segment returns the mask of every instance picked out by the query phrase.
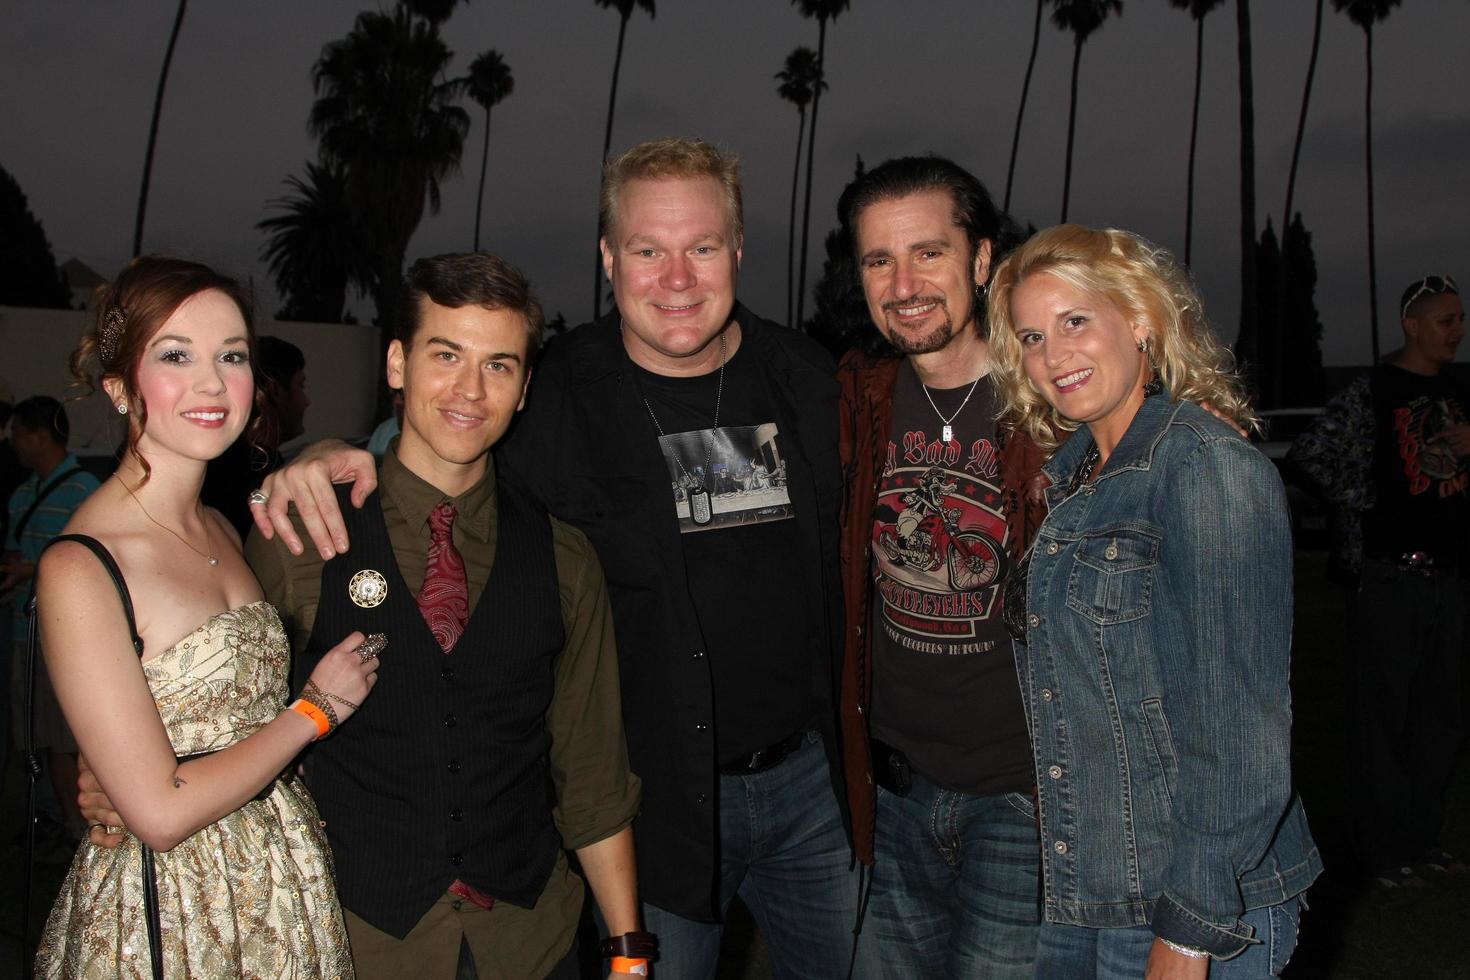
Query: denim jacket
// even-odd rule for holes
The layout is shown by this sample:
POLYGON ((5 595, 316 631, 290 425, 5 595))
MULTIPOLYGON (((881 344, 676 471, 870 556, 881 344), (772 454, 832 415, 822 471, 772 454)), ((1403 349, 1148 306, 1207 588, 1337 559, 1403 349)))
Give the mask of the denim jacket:
POLYGON ((1150 926, 1158 936, 1229 958, 1253 940, 1240 918, 1246 910, 1279 904, 1307 889, 1322 865, 1291 783, 1289 657, 1292 617, 1292 544, 1284 490, 1272 464, 1233 430, 1195 405, 1149 397, 1096 480, 1067 496, 1071 476, 1094 440, 1084 426, 1047 463, 1049 511, 1031 550, 1024 642, 1016 645, 1017 665, 1033 739, 1039 794, 1046 920, 1089 927, 1150 926))

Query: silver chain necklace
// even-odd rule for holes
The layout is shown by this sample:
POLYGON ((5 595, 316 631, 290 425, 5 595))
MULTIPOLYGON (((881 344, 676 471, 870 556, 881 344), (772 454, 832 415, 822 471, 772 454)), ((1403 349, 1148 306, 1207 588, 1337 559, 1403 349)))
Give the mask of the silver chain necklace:
POLYGON ((953 422, 964 409, 974 392, 979 382, 984 376, 976 378, 959 407, 947 418, 939 411, 930 394, 928 387, 921 381, 921 387, 931 407, 942 423, 942 441, 946 444, 953 440, 953 422))
MULTIPOLYGON (((176 531, 154 518, 124 479, 120 477, 119 480, 150 522, 170 534, 196 554, 205 559, 211 567, 218 567, 219 559, 214 554, 202 551, 194 546, 186 539, 176 531)), ((208 521, 207 517, 204 524, 207 546, 210 542, 208 521)))
MULTIPOLYGON (((674 452, 675 462, 687 482, 694 487, 689 494, 690 514, 692 522, 700 526, 708 524, 712 519, 711 496, 706 482, 709 476, 712 460, 713 434, 706 443, 706 461, 702 480, 696 481, 685 467, 678 452, 674 452)), ((718 429, 720 409, 722 399, 723 379, 726 363, 726 337, 722 331, 720 338, 721 359, 717 377, 717 392, 712 429, 718 429)), ((640 385, 640 395, 651 420, 661 439, 666 435, 640 385)))

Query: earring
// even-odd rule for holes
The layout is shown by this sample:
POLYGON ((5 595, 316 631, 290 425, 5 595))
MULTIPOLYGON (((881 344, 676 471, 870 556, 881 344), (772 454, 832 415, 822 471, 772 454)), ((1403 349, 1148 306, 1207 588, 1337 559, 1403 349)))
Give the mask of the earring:
POLYGON ((126 415, 128 410, 126 402, 120 402, 115 405, 117 412, 121 415, 126 415))
POLYGON ((1146 338, 1141 338, 1136 341, 1136 347, 1139 352, 1145 352, 1147 349, 1147 342, 1146 338))

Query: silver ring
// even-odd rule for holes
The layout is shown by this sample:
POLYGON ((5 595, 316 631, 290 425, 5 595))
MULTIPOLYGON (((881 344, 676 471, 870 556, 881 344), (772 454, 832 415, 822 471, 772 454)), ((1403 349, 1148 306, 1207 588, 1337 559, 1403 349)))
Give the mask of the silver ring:
POLYGON ((247 499, 249 506, 266 505, 269 499, 268 494, 259 489, 255 489, 250 492, 247 499))

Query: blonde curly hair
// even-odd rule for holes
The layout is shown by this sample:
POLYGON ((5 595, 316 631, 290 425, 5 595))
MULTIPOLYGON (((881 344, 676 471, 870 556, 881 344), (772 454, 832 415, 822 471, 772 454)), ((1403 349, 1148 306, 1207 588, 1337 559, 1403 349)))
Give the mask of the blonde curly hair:
POLYGON ((1172 399, 1206 403, 1241 427, 1259 432, 1261 427, 1237 374, 1232 353, 1214 335, 1189 271, 1168 251, 1131 232, 1067 224, 1040 231, 1011 253, 996 270, 989 285, 990 358, 1003 420, 1028 434, 1045 452, 1053 452, 1079 424, 1058 414, 1032 385, 1023 366, 1023 352, 1011 315, 1011 292, 1031 274, 1047 273, 1078 289, 1112 303, 1127 319, 1147 327, 1147 352, 1160 381, 1172 399))

